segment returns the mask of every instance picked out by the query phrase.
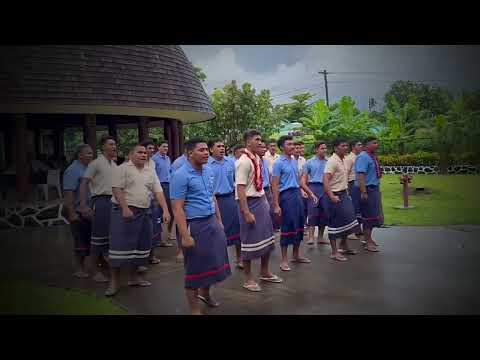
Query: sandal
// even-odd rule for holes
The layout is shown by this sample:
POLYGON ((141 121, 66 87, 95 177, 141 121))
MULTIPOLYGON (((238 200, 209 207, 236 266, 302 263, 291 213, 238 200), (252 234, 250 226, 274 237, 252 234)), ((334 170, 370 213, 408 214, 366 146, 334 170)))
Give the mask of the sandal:
POLYGON ((338 251, 341 253, 349 255, 356 255, 357 253, 357 251, 352 249, 339 249, 338 251))
POLYGON ((307 258, 298 258, 296 259, 292 259, 291 262, 294 263, 311 263, 311 260, 307 258))
POLYGON ((336 261, 344 262, 348 260, 347 258, 341 255, 330 255, 330 259, 332 259, 336 261))
POLYGON ((322 245, 329 245, 331 244, 327 241, 323 240, 319 241, 318 240, 317 244, 322 245))
POLYGON ((242 262, 237 262, 236 265, 237 268, 241 270, 245 269, 244 268, 244 266, 242 262))
POLYGON ((314 245, 314 241, 312 240, 310 240, 305 243, 308 245, 314 245))
POLYGON ((261 291, 261 287, 256 283, 252 283, 254 284, 244 284, 243 287, 244 288, 248 290, 253 292, 257 292, 261 291))
POLYGON ((283 281, 283 279, 282 279, 276 275, 272 275, 271 277, 260 277, 259 279, 263 281, 275 283, 282 283, 283 281))
POLYGON ((151 286, 151 283, 148 281, 144 280, 141 280, 137 281, 130 281, 128 282, 128 286, 130 286, 146 287, 151 286))
POLYGON ((160 262, 160 260, 159 259, 154 257, 154 258, 149 259, 149 263, 152 264, 159 264, 160 262))
POLYGON ((365 246, 364 249, 371 252, 379 252, 379 250, 374 247, 373 248, 368 246, 365 246))
POLYGON ((119 290, 118 288, 114 289, 116 288, 109 287, 108 288, 105 292, 105 296, 107 297, 111 297, 117 294, 119 290))
POLYGON ((216 307, 220 306, 220 303, 214 300, 210 297, 207 298, 201 295, 197 295, 197 298, 201 300, 207 305, 210 307, 216 307))
POLYGON ((280 265, 280 269, 283 271, 291 271, 291 268, 287 265, 288 266, 284 266, 280 265))

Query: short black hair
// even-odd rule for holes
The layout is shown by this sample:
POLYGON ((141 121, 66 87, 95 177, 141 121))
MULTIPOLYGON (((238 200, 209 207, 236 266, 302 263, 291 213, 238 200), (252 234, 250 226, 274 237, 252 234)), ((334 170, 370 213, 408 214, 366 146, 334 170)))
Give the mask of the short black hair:
POLYGON ((197 144, 202 143, 206 143, 208 142, 204 139, 200 138, 192 138, 185 143, 185 147, 187 151, 192 151, 196 148, 197 144))
POLYGON ((300 146, 305 144, 301 141, 298 141, 293 144, 297 146, 297 145, 300 146))
POLYGON ((325 144, 326 146, 326 142, 321 140, 316 142, 315 141, 314 147, 316 151, 319 147, 319 146, 325 144))
POLYGON ((334 141, 333 146, 336 147, 343 143, 347 143, 348 145, 348 141, 346 139, 342 138, 336 138, 334 141))
POLYGON ((247 130, 244 134, 244 141, 246 142, 255 136, 261 136, 261 133, 259 131, 255 130, 247 130))
POLYGON ((349 144, 351 147, 352 149, 355 145, 356 146, 357 143, 363 143, 359 140, 351 140, 349 144))
POLYGON ((112 140, 116 142, 116 139, 112 136, 108 134, 104 134, 101 136, 100 143, 102 147, 108 140, 112 140))
POLYGON ((144 141, 139 144, 145 147, 147 147, 151 145, 155 145, 153 141, 150 139, 148 139, 144 141))
POLYGON ((78 159, 80 154, 85 150, 83 149, 90 148, 91 150, 91 146, 88 144, 83 143, 76 146, 74 156, 75 159, 78 159))
POLYGON ((214 138, 216 139, 212 139, 208 141, 207 145, 210 150, 215 144, 221 142, 219 143, 224 143, 224 141, 218 138, 214 138))
POLYGON ((244 149, 245 147, 245 145, 241 144, 237 144, 233 146, 232 149, 233 154, 235 154, 235 152, 241 149, 244 149))
POLYGON ((168 140, 164 139, 160 139, 160 141, 159 139, 157 143, 159 147, 160 146, 163 144, 165 144, 169 145, 168 140))
POLYGON ((370 142, 376 140, 378 140, 378 138, 374 136, 369 136, 364 139, 364 144, 366 145, 370 142))
POLYGON ((265 143, 269 145, 273 143, 276 145, 277 145, 277 143, 275 139, 269 139, 267 143, 265 143))
POLYGON ((283 149, 283 148, 285 141, 292 140, 293 140, 293 136, 287 135, 283 135, 285 136, 282 136, 278 139, 277 144, 279 147, 283 149))

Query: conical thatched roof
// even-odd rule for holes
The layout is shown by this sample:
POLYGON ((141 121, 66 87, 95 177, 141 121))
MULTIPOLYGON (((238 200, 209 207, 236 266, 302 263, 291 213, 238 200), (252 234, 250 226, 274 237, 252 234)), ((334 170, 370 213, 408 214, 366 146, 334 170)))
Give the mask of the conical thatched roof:
POLYGON ((180 46, 167 45, 38 45, 36 46, 8 46, 0 47, 0 113, 62 113, 149 116, 161 118, 173 118, 187 123, 212 119, 214 115, 207 96, 190 63, 180 46))

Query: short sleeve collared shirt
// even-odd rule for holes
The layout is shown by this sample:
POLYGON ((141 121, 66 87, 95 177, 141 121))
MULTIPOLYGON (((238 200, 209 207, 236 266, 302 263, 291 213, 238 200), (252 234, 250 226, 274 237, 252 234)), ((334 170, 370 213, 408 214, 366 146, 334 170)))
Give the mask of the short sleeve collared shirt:
MULTIPOLYGON (((142 208, 149 208, 150 206, 151 199, 154 193, 163 192, 163 191, 158 178, 152 170, 147 167, 139 169, 135 166, 133 162, 129 161, 115 168, 112 181, 112 187, 119 188, 123 190, 127 205, 142 208)), ((118 204, 117 200, 112 196, 112 202, 118 204)))
POLYGON ((330 191, 337 192, 345 190, 348 188, 348 175, 346 165, 344 159, 342 160, 335 152, 328 160, 325 167, 324 173, 328 173, 332 175, 330 182, 330 191))
POLYGON ((108 160, 103 154, 100 154, 97 159, 96 159, 89 164, 83 176, 84 178, 88 178, 90 181, 90 189, 92 196, 105 195, 112 195, 112 175, 114 170, 118 167, 116 163, 112 160, 108 160))

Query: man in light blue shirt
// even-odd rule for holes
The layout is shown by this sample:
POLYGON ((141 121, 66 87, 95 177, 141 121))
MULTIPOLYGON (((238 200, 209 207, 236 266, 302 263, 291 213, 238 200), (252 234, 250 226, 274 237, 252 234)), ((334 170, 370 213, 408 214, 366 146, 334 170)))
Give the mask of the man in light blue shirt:
POLYGON ((185 284, 186 294, 192 316, 201 314, 198 302, 199 298, 211 307, 216 307, 220 304, 212 298, 209 291, 210 286, 227 278, 231 273, 228 257, 225 234, 219 209, 214 194, 214 184, 212 171, 208 166, 204 166, 208 161, 209 156, 207 143, 200 139, 193 139, 187 144, 188 162, 173 174, 170 194, 184 252, 185 274, 185 284))
POLYGON ((241 260, 240 226, 239 221, 238 205, 235 199, 235 162, 231 159, 225 156, 225 146, 223 141, 217 139, 209 141, 208 146, 211 154, 207 166, 212 170, 214 187, 214 191, 223 223, 227 240, 227 246, 235 246, 237 267, 243 270, 243 264, 241 260))
POLYGON ((383 216, 381 208, 380 180, 382 173, 378 159, 375 153, 379 145, 378 140, 374 137, 368 137, 365 142, 365 150, 358 155, 355 162, 355 171, 356 175, 355 186, 358 186, 360 190, 360 207, 361 221, 365 235, 365 249, 372 252, 378 252, 377 245, 372 237, 373 228, 383 226, 383 216))
MULTIPOLYGON (((93 152, 90 146, 86 144, 82 144, 77 147, 75 159, 69 167, 65 170, 63 178, 63 183, 65 207, 67 211, 67 217, 70 224, 70 228, 74 241, 74 251, 76 267, 75 277, 80 278, 86 278, 90 276, 85 270, 85 258, 90 255, 91 227, 91 219, 82 216, 80 209, 80 186, 81 180, 86 170, 88 165, 93 160, 93 152)), ((87 206, 91 207, 90 200, 90 194, 88 191, 85 199, 87 206)))
POLYGON ((301 180, 301 186, 311 199, 316 197, 317 201, 312 200, 308 200, 308 240, 307 244, 311 245, 315 244, 313 238, 316 225, 319 229, 317 243, 327 245, 330 243, 323 239, 324 229, 328 222, 328 217, 325 210, 325 206, 323 206, 323 198, 324 194, 323 185, 323 178, 325 166, 327 162, 325 156, 327 149, 326 143, 322 141, 318 141, 315 145, 316 155, 305 163, 301 180))
POLYGON ((282 151, 282 155, 275 162, 273 166, 272 181, 274 208, 274 214, 282 217, 281 233, 280 242, 282 254, 282 262, 279 268, 284 271, 290 271, 287 254, 288 246, 293 244, 293 257, 292 262, 301 263, 311 263, 309 259, 300 256, 299 252, 300 244, 303 239, 304 227, 304 210, 300 192, 300 188, 298 180, 298 166, 297 162, 292 156, 294 152, 295 148, 292 136, 281 136, 278 141, 278 146, 282 151))
MULTIPOLYGON (((158 152, 151 158, 155 163, 155 169, 165 195, 168 207, 170 214, 172 214, 171 202, 169 196, 170 191, 169 191, 171 172, 171 163, 170 159, 168 155, 168 144, 165 140, 158 143, 158 152)), ((174 220, 172 216, 170 223, 166 225, 168 231, 166 236, 167 240, 160 243, 160 247, 170 247, 174 245, 169 241, 176 238, 172 232, 173 222, 174 220)), ((159 213, 159 217, 163 216, 159 213)))

